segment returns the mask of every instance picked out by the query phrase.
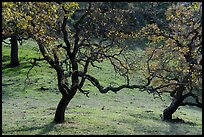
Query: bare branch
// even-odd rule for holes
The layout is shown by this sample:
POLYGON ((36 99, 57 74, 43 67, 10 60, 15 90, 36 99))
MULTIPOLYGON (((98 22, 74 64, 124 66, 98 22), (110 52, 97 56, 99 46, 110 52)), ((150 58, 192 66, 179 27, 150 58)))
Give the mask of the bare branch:
POLYGON ((201 108, 202 108, 202 103, 198 102, 196 103, 188 102, 184 102, 180 104, 182 105, 180 106, 187 106, 185 105, 191 106, 195 106, 201 108))
POLYGON ((79 40, 79 36, 80 30, 79 25, 87 16, 91 14, 90 10, 91 6, 90 2, 89 5, 89 6, 85 13, 80 17, 80 18, 73 26, 75 29, 76 30, 75 34, 74 38, 75 36, 75 41, 74 46, 73 53, 75 56, 79 48, 79 43, 78 45, 79 40))
POLYGON ((29 78, 29 75, 30 71, 35 67, 33 66, 37 66, 37 61, 41 61, 46 60, 44 58, 40 58, 36 59, 38 58, 33 58, 34 62, 32 64, 31 68, 28 70, 26 79, 25 80, 25 85, 23 90, 25 90, 26 84, 27 86, 26 82, 29 78))
POLYGON ((29 73, 34 67, 35 66, 37 65, 37 61, 41 61, 46 60, 44 58, 40 58, 36 59, 38 58, 33 58, 34 62, 31 64, 33 64, 29 70, 28 69, 27 76, 28 79, 28 75, 29 73))
POLYGON ((64 41, 66 45, 66 50, 68 55, 70 56, 71 54, 71 45, 68 39, 68 34, 66 28, 68 18, 66 17, 64 17, 63 24, 62 25, 62 29, 64 41))
POLYGON ((109 86, 105 87, 102 86, 97 79, 90 75, 87 74, 85 75, 88 80, 95 86, 96 86, 101 93, 107 93, 109 91, 114 91, 112 92, 116 93, 122 89, 126 89, 124 88, 130 89, 134 89, 138 88, 139 89, 144 89, 151 90, 153 89, 146 87, 148 86, 142 85, 134 85, 124 84, 120 86, 116 87, 109 86))
POLYGON ((183 102, 182 105, 183 106, 187 105, 192 106, 196 106, 202 108, 202 104, 199 100, 199 97, 191 92, 186 93, 188 94, 183 95, 183 99, 190 97, 193 97, 195 101, 195 103, 189 102, 183 102))
POLYGON ((85 63, 83 73, 83 77, 81 74, 82 78, 79 84, 79 89, 83 90, 80 88, 82 88, 85 82, 86 77, 85 79, 84 74, 86 74, 88 70, 88 67, 90 62, 90 58, 89 57, 85 63))
POLYGON ((87 96, 88 98, 89 96, 89 91, 88 90, 84 90, 80 88, 78 88, 80 92, 81 92, 87 96))
POLYGON ((2 40, 2 42, 8 45, 10 45, 10 43, 9 43, 4 40, 2 40))

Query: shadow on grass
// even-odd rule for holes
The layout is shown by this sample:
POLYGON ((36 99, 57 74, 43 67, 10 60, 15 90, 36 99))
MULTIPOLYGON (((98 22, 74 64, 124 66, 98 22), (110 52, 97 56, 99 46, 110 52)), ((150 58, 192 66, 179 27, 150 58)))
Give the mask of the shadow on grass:
POLYGON ((10 61, 10 56, 9 55, 6 55, 2 56, 2 62, 10 61))
POLYGON ((164 133, 167 135, 184 135, 188 134, 189 130, 192 130, 188 128, 186 128, 181 126, 181 124, 189 125, 191 127, 196 125, 196 123, 188 121, 185 122, 183 119, 182 121, 178 122, 162 121, 165 122, 169 125, 169 130, 164 133))
POLYGON ((167 135, 183 135, 188 134, 190 133, 190 129, 187 127, 191 127, 196 125, 196 123, 195 122, 187 121, 181 120, 183 121, 170 121, 172 122, 167 121, 163 121, 160 116, 156 114, 151 112, 150 113, 142 112, 144 113, 133 114, 135 113, 131 113, 128 115, 132 117, 135 119, 127 120, 124 119, 119 122, 131 125, 134 129, 135 133, 139 132, 143 132, 143 134, 151 134, 156 135, 154 134, 167 135))
POLYGON ((43 135, 48 133, 53 130, 56 124, 53 120, 52 122, 49 123, 43 127, 42 131, 35 135, 43 135))
POLYGON ((147 112, 143 112, 143 113, 134 114, 134 113, 129 114, 129 115, 138 119, 138 118, 141 119, 151 119, 152 120, 161 121, 160 116, 155 114, 151 112, 152 113, 147 112))
POLYGON ((11 132, 11 135, 14 131, 14 133, 17 132, 29 132, 30 130, 30 132, 35 130, 39 130, 40 132, 35 135, 43 135, 47 134, 53 130, 56 124, 56 123, 52 121, 52 122, 49 123, 45 125, 40 126, 26 127, 21 128, 13 130, 2 131, 2 133, 6 134, 10 134, 11 132))
POLYGON ((10 65, 8 64, 4 64, 2 67, 3 76, 4 75, 8 75, 6 76, 10 75, 8 76, 13 75, 26 74, 29 69, 30 67, 31 69, 32 64, 29 62, 24 62, 20 63, 20 65, 15 67, 10 67, 10 65), (28 70, 26 71, 21 71, 24 69, 28 70))
MULTIPOLYGON (((10 62, 10 57, 11 59, 10 55, 3 55, 2 57, 2 61, 3 65, 8 65, 6 64, 10 62)), ((18 57, 18 60, 21 65, 21 62, 30 61, 34 58, 30 57, 27 57, 29 58, 23 57, 18 57)))

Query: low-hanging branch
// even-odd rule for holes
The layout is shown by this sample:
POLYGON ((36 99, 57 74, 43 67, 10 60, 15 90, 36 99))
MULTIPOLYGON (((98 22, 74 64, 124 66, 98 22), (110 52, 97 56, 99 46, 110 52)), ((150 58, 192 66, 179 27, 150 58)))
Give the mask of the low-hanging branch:
POLYGON ((78 75, 81 77, 83 77, 91 82, 94 86, 98 88, 98 90, 102 93, 107 93, 109 91, 114 91, 112 92, 116 93, 122 89, 136 89, 136 88, 138 89, 150 91, 151 93, 156 92, 158 92, 155 89, 148 85, 130 85, 129 83, 121 85, 117 87, 114 87, 110 85, 110 86, 103 87, 98 80, 99 79, 97 79, 94 77, 88 74, 84 74, 83 72, 79 71, 78 70, 78 75))
POLYGON ((195 103, 191 102, 184 102, 180 105, 182 106, 186 106, 187 105, 192 106, 196 106, 200 108, 202 108, 202 102, 200 102, 198 96, 192 93, 193 92, 188 92, 187 94, 183 95, 183 99, 190 97, 192 97, 195 101, 195 103))
POLYGON ((198 102, 194 103, 190 102, 184 102, 180 105, 183 106, 187 106, 185 105, 191 106, 195 106, 199 108, 202 108, 202 103, 198 102))

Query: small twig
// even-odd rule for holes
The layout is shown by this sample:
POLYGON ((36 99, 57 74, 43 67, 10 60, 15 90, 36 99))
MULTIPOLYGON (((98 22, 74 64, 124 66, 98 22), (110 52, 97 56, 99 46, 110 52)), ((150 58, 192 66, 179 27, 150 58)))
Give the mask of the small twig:
POLYGON ((33 64, 29 70, 28 69, 27 76, 24 83, 25 83, 24 89, 22 90, 25 90, 26 86, 26 81, 29 80, 31 79, 29 79, 29 75, 30 71, 35 67, 33 66, 37 66, 36 62, 39 61, 46 60, 44 58, 40 58, 36 59, 38 58, 33 58, 34 62, 31 64, 33 64))
POLYGON ((79 91, 83 93, 85 95, 87 96, 85 97, 89 97, 89 91, 88 90, 84 90, 80 88, 79 87, 79 91))
POLYGON ((2 42, 8 45, 10 45, 10 43, 9 43, 4 40, 2 40, 2 42))

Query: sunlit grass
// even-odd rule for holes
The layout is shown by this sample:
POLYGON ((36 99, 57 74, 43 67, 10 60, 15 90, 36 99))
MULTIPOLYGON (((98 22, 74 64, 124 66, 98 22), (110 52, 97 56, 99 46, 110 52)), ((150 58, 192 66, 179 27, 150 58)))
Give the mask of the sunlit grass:
MULTIPOLYGON (((42 56, 36 50, 33 54, 32 50, 36 45, 32 41, 28 41, 19 47, 20 66, 14 68, 10 68, 5 65, 9 64, 9 47, 2 46, 3 57, 2 64, 2 134, 5 135, 38 135, 82 135, 86 134, 91 135, 105 135, 109 134, 114 135, 143 135, 141 134, 150 135, 178 135, 182 134, 187 135, 194 134, 192 135, 202 134, 202 111, 196 108, 188 107, 181 107, 174 115, 174 117, 183 118, 186 123, 170 123, 161 121, 160 114, 161 116, 163 110, 170 104, 170 98, 164 95, 164 101, 158 99, 154 99, 152 95, 145 92, 140 92, 137 90, 125 90, 120 91, 116 94, 112 92, 105 94, 100 94, 100 92, 87 81, 85 88, 90 91, 89 98, 79 92, 73 98, 66 111, 66 122, 63 124, 55 124, 53 121, 56 107, 61 97, 57 87, 57 83, 56 72, 45 62, 41 62, 29 72, 29 79, 26 79, 28 71, 32 65, 30 62, 33 57, 37 58, 42 56), (49 89, 47 90, 40 90, 41 86, 49 89)), ((105 61, 101 64, 96 64, 104 69, 90 68, 89 73, 96 76, 101 81, 102 85, 106 86, 110 83, 117 85, 125 81, 124 79, 114 74, 109 63, 105 61)))

